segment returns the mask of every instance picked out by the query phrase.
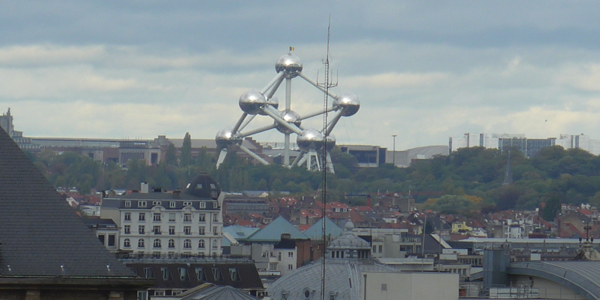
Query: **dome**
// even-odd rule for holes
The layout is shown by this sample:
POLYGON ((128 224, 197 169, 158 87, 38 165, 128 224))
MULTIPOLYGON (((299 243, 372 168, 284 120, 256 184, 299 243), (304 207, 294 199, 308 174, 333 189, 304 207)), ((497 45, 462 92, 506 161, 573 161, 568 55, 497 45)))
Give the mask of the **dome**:
POLYGON ((341 96, 337 99, 334 102, 334 106, 338 107, 342 109, 342 115, 346 117, 351 116, 357 113, 360 107, 360 103, 357 96, 353 94, 349 93, 348 93, 341 96))
POLYGON ((329 244, 328 248, 333 250, 334 249, 338 250, 339 249, 370 249, 370 244, 366 241, 361 238, 350 232, 346 232, 346 233, 336 239, 329 244))
POLYGON ((264 105, 267 104, 267 100, 263 94, 257 91, 248 91, 241 95, 239 99, 239 105, 242 110, 247 113, 253 115, 259 113, 264 105))
MULTIPOLYGON (((395 273, 399 272, 392 268, 374 261, 360 260, 338 260, 327 258, 326 260, 325 277, 327 278, 325 288, 325 294, 328 300, 331 295, 336 295, 334 299, 355 300, 362 300, 364 282, 361 274, 365 272, 374 272, 395 273)), ((288 299, 310 299, 314 300, 319 299, 322 291, 321 280, 323 261, 322 259, 311 264, 301 267, 282 277, 270 285, 267 289, 268 294, 273 300, 288 299), (307 297, 306 291, 309 292, 307 297)))
POLYGON ((303 69, 303 65, 299 58, 293 54, 289 53, 280 57, 277 61, 275 68, 278 73, 282 71, 284 72, 286 78, 293 78, 297 76, 303 69))
POLYGON ((203 173, 195 177, 187 186, 186 192, 190 195, 201 198, 210 198, 216 200, 221 192, 220 186, 218 184, 214 179, 207 174, 203 173))

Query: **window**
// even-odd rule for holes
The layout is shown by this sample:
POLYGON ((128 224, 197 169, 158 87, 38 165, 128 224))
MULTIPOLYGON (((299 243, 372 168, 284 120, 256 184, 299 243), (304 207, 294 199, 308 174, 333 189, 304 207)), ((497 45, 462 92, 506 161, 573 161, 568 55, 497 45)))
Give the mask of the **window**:
POLYGON ((214 213, 216 214, 213 214, 213 222, 218 222, 218 214, 214 213))
POLYGON ((169 206, 171 208, 175 208, 176 206, 176 202, 174 201, 170 201, 169 206))
POLYGON ((175 222, 176 220, 176 214, 174 213, 169 213, 169 222, 175 222))
POLYGON ((192 206, 192 202, 188 201, 184 201, 186 202, 183 202, 183 206, 192 206))
POLYGON ((138 221, 145 221, 145 213, 139 213, 138 217, 138 221))
POLYGON ((213 229, 213 235, 218 235, 218 227, 214 226, 213 229))
POLYGON ((378 252, 381 253, 382 253, 382 245, 379 245, 378 248, 378 252))
POLYGON ((198 244, 198 248, 203 249, 205 248, 205 241, 202 239, 200 239, 198 244))
POLYGON ((144 268, 144 272, 145 278, 153 279, 155 278, 154 273, 152 268, 148 267, 146 268, 144 268))
POLYGON ((145 246, 144 239, 139 239, 138 242, 138 247, 140 248, 144 248, 145 246))
POLYGON ((145 226, 143 225, 139 225, 138 230, 139 234, 145 234, 145 226))
POLYGON ((189 280, 188 276, 187 271, 185 268, 180 267, 178 270, 181 282, 182 281, 187 281, 189 280))
POLYGON ((274 271, 278 270, 277 269, 277 263, 275 262, 271 263, 269 263, 269 270, 274 271))
POLYGON ((124 234, 130 234, 131 226, 129 225, 124 225, 124 234))
POLYGON ((147 205, 146 201, 138 201, 138 207, 146 207, 147 205))
POLYGON ((124 205, 125 203, 125 207, 131 207, 131 201, 125 201, 124 205))
POLYGON ((153 226, 153 231, 155 235, 160 235, 161 233, 161 226, 153 226))
POLYGON ((377 247, 378 246, 374 245, 373 246, 372 252, 374 253, 378 252, 376 251, 377 247))
POLYGON ((187 235, 191 235, 191 226, 184 226, 184 234, 187 235))
POLYGON ((205 236, 205 228, 204 226, 200 226, 199 229, 199 235, 203 236, 204 234, 205 236))
POLYGON ((175 235, 175 226, 169 226, 169 235, 175 235))
POLYGON ((161 270, 162 275, 163 279, 163 280, 167 281, 171 281, 172 279, 171 273, 170 272, 168 268, 169 267, 162 267, 161 270))
POLYGON ((131 219, 131 214, 130 212, 126 212, 124 215, 124 220, 126 221, 130 221, 131 219))
POLYGON ((168 244, 168 248, 175 248, 175 241, 173 239, 169 239, 168 244))
POLYGON ((123 243, 124 247, 129 248, 130 246, 130 239, 126 238, 123 243))
POLYGON ((217 240, 213 240, 212 243, 212 247, 213 249, 217 249, 218 248, 218 244, 217 240))
POLYGON ((282 259, 282 255, 280 251, 278 254, 278 261, 281 261, 282 259))
POLYGON ((154 248, 161 248, 161 240, 159 239, 155 239, 153 243, 154 248))
POLYGON ((233 267, 229 268, 229 270, 230 275, 231 279, 231 280, 235 282, 236 281, 241 281, 241 279, 238 271, 237 268, 233 268, 233 267))
POLYGON ((294 257, 294 253, 292 252, 288 252, 288 256, 289 258, 293 258, 294 257))
POLYGON ((186 213, 185 215, 184 213, 184 220, 182 221, 187 222, 191 222, 191 214, 186 213))
POLYGON ((223 277, 221 270, 219 268, 213 267, 212 270, 213 276, 215 281, 223 281, 224 278, 223 277))
POLYGON ((207 215, 203 214, 199 214, 199 222, 205 222, 205 216, 207 215))
POLYGON ((109 235, 108 238, 108 246, 110 246, 114 247, 115 245, 115 235, 109 235))
POLYGON ((196 276, 198 281, 204 281, 205 279, 205 277, 203 269, 204 268, 198 267, 196 269, 195 267, 196 276))
POLYGON ((387 284, 381 284, 381 291, 387 291, 387 284))
POLYGON ((199 203, 199 208, 204 209, 202 208, 206 208, 206 202, 202 201, 199 203))
POLYGON ((154 213, 153 216, 153 221, 158 222, 162 221, 161 220, 161 214, 159 213, 154 213))
POLYGON ((292 264, 288 264, 288 270, 293 270, 293 265, 292 264))
POLYGON ((185 241, 184 239, 184 243, 183 247, 187 249, 191 248, 191 241, 190 239, 186 239, 185 241))
POLYGON ((161 206, 162 204, 162 202, 160 201, 153 201, 153 206, 161 206))

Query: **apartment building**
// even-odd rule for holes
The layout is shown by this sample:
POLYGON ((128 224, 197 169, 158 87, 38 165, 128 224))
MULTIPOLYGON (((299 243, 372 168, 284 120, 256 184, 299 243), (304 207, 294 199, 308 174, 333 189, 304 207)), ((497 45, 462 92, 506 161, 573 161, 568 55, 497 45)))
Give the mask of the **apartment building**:
POLYGON ((223 224, 221 211, 223 196, 217 183, 208 174, 201 174, 192 180, 184 191, 164 192, 160 190, 150 192, 146 183, 142 184, 140 192, 104 198, 102 202, 101 217, 112 219, 119 229, 118 245, 120 252, 128 253, 132 257, 142 257, 147 256, 167 258, 201 256, 220 256, 222 252, 222 230, 223 224))

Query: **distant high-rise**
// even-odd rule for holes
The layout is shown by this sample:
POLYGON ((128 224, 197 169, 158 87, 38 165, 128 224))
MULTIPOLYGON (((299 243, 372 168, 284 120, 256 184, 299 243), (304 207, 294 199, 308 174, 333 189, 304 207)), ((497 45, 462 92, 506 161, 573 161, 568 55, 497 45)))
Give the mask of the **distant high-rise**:
POLYGON ((543 148, 552 146, 559 145, 566 149, 578 148, 589 152, 595 155, 600 155, 600 140, 593 140, 583 134, 579 135, 561 134, 558 139, 554 137, 538 139, 529 139, 523 134, 493 134, 482 133, 478 134, 466 133, 461 136, 449 137, 449 151, 450 153, 460 148, 477 147, 481 147, 494 149, 498 149, 502 152, 515 148, 523 153, 527 157, 533 157, 537 152, 543 148))
POLYGON ((0 127, 1 127, 7 132, 10 137, 12 137, 14 133, 13 121, 13 117, 11 114, 10 108, 9 107, 7 113, 0 116, 0 127))

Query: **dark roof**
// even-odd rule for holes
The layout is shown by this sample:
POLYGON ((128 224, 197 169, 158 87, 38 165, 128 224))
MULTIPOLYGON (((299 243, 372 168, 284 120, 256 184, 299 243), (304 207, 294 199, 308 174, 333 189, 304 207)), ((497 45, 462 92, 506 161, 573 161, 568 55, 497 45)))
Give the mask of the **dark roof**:
POLYGON ((136 262, 133 260, 130 262, 126 262, 126 265, 134 270, 140 277, 144 277, 156 280, 155 288, 178 288, 189 289, 203 283, 211 283, 222 286, 230 286, 241 289, 262 289, 263 285, 255 265, 253 262, 192 262, 186 263, 158 262, 136 262), (186 275, 182 278, 180 273, 180 269, 184 269, 186 275), (238 278, 232 278, 233 268, 237 274, 238 278), (202 272, 200 280, 197 272, 202 272), (164 275, 163 270, 169 273, 164 275))
POLYGON ((30 160, 6 133, 4 129, 0 132, 0 277, 25 276, 38 277, 42 276, 85 277, 103 278, 108 277, 125 277, 134 278, 134 274, 107 251, 92 232, 68 205, 30 160))

